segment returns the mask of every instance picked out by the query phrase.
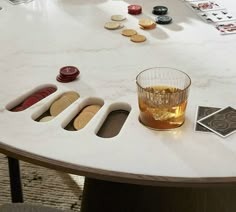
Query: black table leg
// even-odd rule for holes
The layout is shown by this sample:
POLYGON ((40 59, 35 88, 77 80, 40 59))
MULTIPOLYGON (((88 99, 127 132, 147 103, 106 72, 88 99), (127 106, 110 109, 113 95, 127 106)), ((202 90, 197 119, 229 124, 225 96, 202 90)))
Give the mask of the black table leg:
POLYGON ((19 161, 16 159, 9 157, 8 158, 8 164, 9 170, 10 184, 11 194, 12 202, 15 203, 23 202, 23 195, 21 181, 20 170, 19 161))
POLYGON ((208 212, 212 211, 217 212, 236 212, 236 186, 228 187, 195 188, 182 188, 160 187, 145 186, 111 182, 87 178, 86 177, 84 188, 82 201, 81 212, 93 212, 97 211, 108 212, 183 212, 187 211, 196 212, 208 212))
POLYGON ((118 183, 99 180, 88 178, 86 178, 85 181, 82 201, 81 212, 92 212, 96 211, 109 212, 159 212, 157 205, 159 204, 160 197, 158 193, 155 193, 156 188, 154 187, 135 185, 122 183, 118 183))

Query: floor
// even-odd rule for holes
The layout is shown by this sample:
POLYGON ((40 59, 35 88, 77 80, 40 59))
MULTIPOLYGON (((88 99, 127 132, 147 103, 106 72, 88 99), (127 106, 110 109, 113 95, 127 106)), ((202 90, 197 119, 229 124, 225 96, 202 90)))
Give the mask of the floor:
MULTIPOLYGON (((28 163, 20 161, 22 183, 24 194, 24 201, 30 203, 40 204, 66 210, 76 211, 76 212, 80 211, 80 209, 82 194, 84 181, 84 177, 63 173, 42 167, 38 166, 28 163)), ((7 203, 11 202, 10 193, 8 167, 7 159, 5 155, 0 154, 0 204, 7 203)))

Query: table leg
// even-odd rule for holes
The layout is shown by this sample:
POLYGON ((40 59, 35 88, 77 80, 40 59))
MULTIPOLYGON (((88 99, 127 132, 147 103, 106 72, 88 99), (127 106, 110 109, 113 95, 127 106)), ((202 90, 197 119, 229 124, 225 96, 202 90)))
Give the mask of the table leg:
POLYGON ((136 212, 140 211, 145 212, 150 212, 150 210, 146 210, 145 205, 140 204, 146 196, 143 196, 143 193, 139 186, 119 183, 110 182, 92 179, 90 178, 86 178, 85 181, 82 201, 81 212, 90 212, 95 211, 110 212, 136 212))
POLYGON ((10 184, 11 194, 12 202, 15 203, 23 202, 23 195, 21 181, 20 170, 19 161, 16 159, 9 157, 8 158, 8 164, 9 170, 10 184))
POLYGON ((178 212, 188 211, 195 212, 207 212, 211 211, 218 212, 236 212, 236 186, 231 187, 199 188, 181 188, 159 187, 145 186, 110 182, 87 178, 86 177, 81 209, 81 212, 92 212, 96 211, 109 212, 178 212))

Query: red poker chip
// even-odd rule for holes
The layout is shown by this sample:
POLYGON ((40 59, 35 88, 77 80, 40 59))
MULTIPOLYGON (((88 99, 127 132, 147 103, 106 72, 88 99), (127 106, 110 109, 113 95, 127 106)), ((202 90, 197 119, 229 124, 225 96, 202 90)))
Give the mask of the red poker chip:
POLYGON ((142 7, 139 5, 129 5, 128 8, 128 13, 131 14, 135 14, 133 15, 140 14, 142 11, 142 7))
POLYGON ((57 81, 64 83, 70 82, 74 80, 75 79, 65 79, 60 77, 60 75, 59 75, 56 77, 57 81))
POLYGON ((129 5, 128 8, 128 10, 134 10, 132 11, 142 10, 142 7, 139 5, 138 5, 132 4, 134 5, 129 5))
POLYGON ((47 87, 42 89, 38 91, 37 90, 37 94, 41 94, 39 95, 46 97, 55 92, 57 89, 53 87, 47 87))
POLYGON ((40 90, 39 91, 39 92, 43 91, 41 92, 45 91, 48 91, 55 92, 57 89, 54 87, 45 87, 47 88, 43 88, 40 90))
POLYGON ((48 87, 41 90, 42 91, 48 91, 52 93, 56 91, 58 89, 54 87, 48 87))
POLYGON ((23 107, 27 108, 31 106, 41 100, 37 97, 35 96, 31 96, 29 97, 25 100, 24 101, 22 104, 23 107))
POLYGON ((46 98, 40 93, 38 92, 32 95, 33 96, 35 97, 38 98, 39 101, 43 99, 44 98, 46 98))
POLYGON ((62 67, 60 70, 60 75, 65 76, 72 76, 80 74, 79 73, 79 71, 76 67, 72 66, 64 66, 66 67, 62 67))
POLYGON ((22 106, 19 106, 17 107, 10 111, 16 112, 19 112, 25 110, 26 108, 22 106))
POLYGON ((67 80, 71 79, 75 79, 78 75, 77 73, 76 75, 68 76, 58 75, 61 77, 59 78, 65 79, 69 79, 67 80))
POLYGON ((141 14, 141 11, 137 12, 129 11, 127 12, 132 15, 137 15, 141 14))
POLYGON ((61 80, 67 81, 71 81, 75 79, 75 77, 64 77, 60 75, 58 75, 57 78, 61 80))
POLYGON ((45 91, 41 91, 37 93, 42 96, 44 98, 48 96, 49 94, 50 96, 50 93, 45 91))
POLYGON ((60 74, 60 77, 63 78, 76 78, 79 74, 78 72, 77 74, 69 75, 64 75, 60 74))
POLYGON ((53 88, 47 88, 43 90, 41 90, 41 92, 45 92, 47 95, 48 96, 56 91, 56 89, 55 88, 51 89, 53 88))
POLYGON ((62 67, 59 72, 59 75, 56 77, 57 81, 65 83, 68 82, 70 82, 76 79, 76 78, 80 73, 80 71, 78 70, 79 69, 73 66, 64 66, 66 67, 62 67))
POLYGON ((48 87, 44 88, 36 92, 28 97, 18 106, 11 110, 11 111, 16 112, 22 111, 28 108, 34 104, 38 102, 44 98, 48 96, 57 90, 55 87, 48 87))

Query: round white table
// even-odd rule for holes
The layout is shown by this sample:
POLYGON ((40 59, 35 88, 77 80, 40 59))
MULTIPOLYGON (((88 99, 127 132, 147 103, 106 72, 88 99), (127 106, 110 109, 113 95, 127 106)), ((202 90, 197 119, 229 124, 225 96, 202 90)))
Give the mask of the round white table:
MULTIPOLYGON (((118 186, 115 190, 123 193, 115 192, 125 199, 131 195, 135 200, 127 200, 127 205, 134 205, 128 201, 140 202, 151 201, 149 211, 154 207, 158 191, 165 200, 174 195, 185 194, 184 201, 191 194, 193 199, 198 199, 202 208, 208 208, 205 203, 208 194, 220 204, 224 201, 232 202, 235 195, 234 187, 236 180, 236 133, 224 139, 213 133, 194 132, 197 106, 217 107, 222 108, 229 106, 235 107, 236 67, 234 56, 236 52, 236 34, 224 36, 211 24, 205 22, 181 0, 144 1, 119 1, 109 0, 75 1, 53 0, 47 1, 35 0, 26 4, 12 5, 6 1, 1 1, 0 20, 0 44, 1 48, 0 55, 1 90, 0 97, 0 151, 8 156, 68 172, 85 176, 92 186, 109 195, 111 186, 118 186), (142 70, 153 66, 171 67, 179 69, 187 73, 192 79, 185 122, 182 127, 169 131, 152 131, 138 122, 138 108, 135 77, 142 70), (49 108, 51 104, 65 92, 71 90, 79 92, 80 98, 50 122, 40 123, 35 120, 49 108), (104 138, 96 135, 109 114, 118 110, 128 111, 128 115, 118 135, 111 138, 104 138), (102 108, 83 130, 69 131, 64 129, 83 106, 95 103, 103 104, 102 108), (131 28, 146 36, 147 40, 142 43, 135 43, 120 34, 122 30, 105 30, 104 25, 115 14, 122 14, 127 18, 123 23, 126 28, 131 28), (169 8, 168 14, 174 19, 170 25, 159 25, 153 30, 141 30, 137 22, 142 18, 155 18, 151 9, 157 5, 163 5, 169 8), (56 92, 22 112, 12 112, 11 109, 36 90, 48 86, 57 88, 56 92), (61 83, 55 80, 60 68, 67 65, 77 66, 82 74, 75 81, 68 83, 61 83), (139 15, 129 15, 126 10, 129 4, 141 4, 143 13, 139 15), (216 192, 228 194, 216 196, 216 192), (213 198, 211 194, 212 190, 216 191, 213 198)), ((236 16, 236 3, 229 0, 222 0, 221 4, 236 16)), ((146 209, 139 206, 134 211, 146 209)), ((236 209, 233 203, 232 211, 236 209)), ((216 210, 223 209, 217 206, 216 210)), ((91 193, 92 188, 87 190, 91 193)))

